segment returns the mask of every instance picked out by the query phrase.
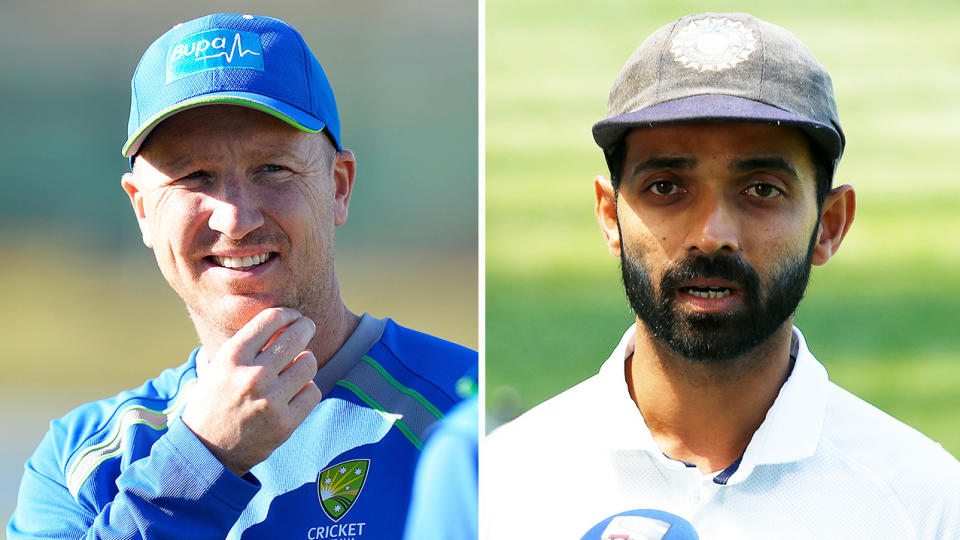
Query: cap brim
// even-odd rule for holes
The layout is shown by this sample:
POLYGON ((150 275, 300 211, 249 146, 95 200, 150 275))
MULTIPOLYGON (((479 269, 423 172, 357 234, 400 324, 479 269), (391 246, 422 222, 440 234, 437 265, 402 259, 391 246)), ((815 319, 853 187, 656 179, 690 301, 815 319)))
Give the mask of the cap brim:
POLYGON ((794 126, 801 129, 826 151, 835 163, 842 154, 844 142, 842 133, 832 126, 826 125, 778 108, 748 99, 726 95, 705 94, 678 99, 657 104, 640 110, 603 120, 594 125, 592 130, 595 142, 607 152, 620 141, 630 129, 663 125, 699 122, 744 122, 794 126))
MULTIPOLYGON (((247 107, 255 109, 271 115, 300 130, 311 133, 321 132, 326 126, 323 122, 303 111, 284 102, 257 94, 242 92, 221 92, 196 97, 182 101, 159 112, 145 122, 128 138, 122 149, 123 156, 130 158, 138 152, 143 142, 158 124, 171 116, 184 110, 201 106, 217 104, 227 104, 247 107)), ((336 142, 339 150, 339 141, 336 142)))

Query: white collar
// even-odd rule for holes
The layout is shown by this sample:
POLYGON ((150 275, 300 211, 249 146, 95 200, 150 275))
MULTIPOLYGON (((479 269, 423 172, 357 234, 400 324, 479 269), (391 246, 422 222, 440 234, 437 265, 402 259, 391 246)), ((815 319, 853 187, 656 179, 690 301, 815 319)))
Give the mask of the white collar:
MULTIPOLYGON (((754 434, 745 451, 739 467, 726 483, 730 485, 742 481, 759 465, 794 462, 812 456, 817 448, 825 415, 829 383, 826 371, 810 352, 800 331, 794 326, 793 333, 798 345, 796 363, 761 425, 754 434)), ((604 414, 614 415, 602 424, 608 428, 601 438, 606 449, 640 449, 650 452, 659 461, 663 456, 630 395, 625 379, 624 362, 633 353, 635 325, 631 325, 597 375, 602 391, 598 398, 603 400, 604 414), (615 424, 622 429, 609 430, 615 424)))

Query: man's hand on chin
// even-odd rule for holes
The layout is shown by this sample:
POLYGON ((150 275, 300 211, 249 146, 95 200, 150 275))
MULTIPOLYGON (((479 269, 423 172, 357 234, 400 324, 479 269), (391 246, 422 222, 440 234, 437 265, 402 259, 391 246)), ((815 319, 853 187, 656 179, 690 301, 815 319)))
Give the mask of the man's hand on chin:
POLYGON ((313 379, 317 372, 317 358, 306 347, 316 331, 316 324, 293 308, 267 308, 255 316, 219 348, 216 354, 203 369, 203 377, 199 378, 193 395, 182 416, 184 422, 223 465, 239 476, 243 476, 255 465, 264 460, 290 436, 319 402, 322 396, 313 379))

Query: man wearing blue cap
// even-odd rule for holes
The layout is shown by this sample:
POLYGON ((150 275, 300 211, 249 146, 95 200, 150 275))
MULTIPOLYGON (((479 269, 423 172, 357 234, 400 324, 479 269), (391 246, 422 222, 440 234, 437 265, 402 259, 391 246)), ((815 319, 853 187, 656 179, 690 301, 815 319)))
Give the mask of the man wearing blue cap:
POLYGON ((135 390, 83 406, 55 422, 27 464, 7 538, 230 538, 399 539, 405 522, 414 467, 427 429, 458 402, 476 371, 476 352, 368 315, 353 315, 342 302, 333 263, 334 230, 345 222, 355 174, 355 157, 342 147, 336 104, 327 77, 300 35, 283 21, 261 16, 216 14, 177 25, 147 48, 134 75, 128 138, 122 150, 132 168, 122 179, 147 246, 153 249, 162 274, 185 303, 202 343, 182 366, 169 370, 135 390))
POLYGON ((489 538, 697 539, 843 538, 847 539, 960 538, 960 464, 939 445, 831 383, 792 321, 813 264, 824 265, 837 251, 854 218, 854 188, 831 184, 844 144, 830 77, 805 46, 789 31, 742 13, 706 13, 682 18, 658 29, 630 56, 610 91, 607 118, 593 125, 593 134, 609 165, 610 178, 595 178, 595 212, 610 253, 621 260, 622 278, 635 319, 598 374, 538 406, 492 435, 485 453, 486 499, 483 518, 489 538))

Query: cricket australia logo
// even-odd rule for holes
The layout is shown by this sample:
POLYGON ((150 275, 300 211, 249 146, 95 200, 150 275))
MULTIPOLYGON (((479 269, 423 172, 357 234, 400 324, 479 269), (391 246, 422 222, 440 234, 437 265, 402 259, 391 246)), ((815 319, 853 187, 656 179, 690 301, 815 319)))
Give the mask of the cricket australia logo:
POLYGON ((342 462, 322 470, 318 476, 318 494, 323 510, 328 517, 335 522, 342 518, 351 508, 360 494, 366 479, 370 462, 369 458, 342 462))
POLYGON ((214 29, 190 35, 168 48, 166 67, 166 84, 198 72, 216 69, 251 69, 264 72, 262 43, 258 34, 244 31, 221 29, 214 29))
POLYGON ((756 41, 753 31, 746 27, 740 22, 723 17, 721 18, 707 18, 694 20, 680 30, 673 39, 670 50, 675 60, 685 67, 699 71, 720 71, 728 69, 746 60, 756 50, 756 41))

